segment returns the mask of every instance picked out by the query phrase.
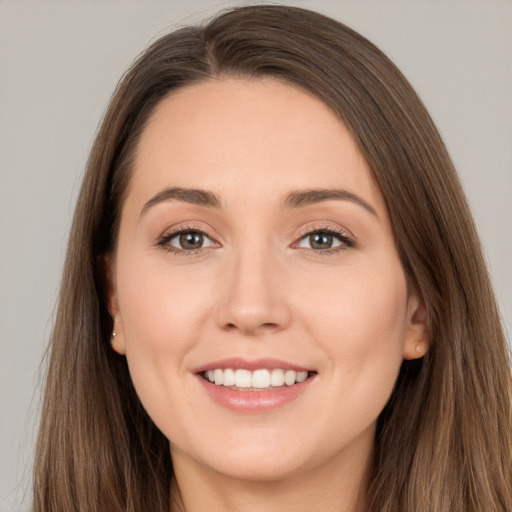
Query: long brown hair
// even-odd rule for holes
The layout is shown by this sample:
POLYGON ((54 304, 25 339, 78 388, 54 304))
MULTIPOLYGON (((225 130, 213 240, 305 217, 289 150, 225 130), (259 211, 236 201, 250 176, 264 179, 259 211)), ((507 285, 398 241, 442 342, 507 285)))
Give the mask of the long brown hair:
POLYGON ((433 122, 411 86, 388 58, 366 39, 340 23, 311 11, 283 6, 248 6, 225 12, 204 26, 183 28, 159 39, 138 58, 116 89, 92 149, 72 225, 55 326, 53 332, 45 398, 36 455, 34 487, 34 512, 58 511, 161 512, 169 510, 172 467, 168 442, 143 409, 132 386, 125 359, 111 351, 109 341, 112 324, 106 307, 100 259, 115 248, 120 208, 129 182, 132 161, 139 137, 156 105, 173 90, 217 76, 274 77, 305 87, 332 108, 353 134, 386 201, 398 250, 410 284, 420 291, 428 309, 432 348, 422 360, 403 363, 392 397, 379 418, 366 505, 368 512, 452 512, 456 511, 495 512, 512 510, 511 377, 508 350, 475 228, 454 168, 433 122))

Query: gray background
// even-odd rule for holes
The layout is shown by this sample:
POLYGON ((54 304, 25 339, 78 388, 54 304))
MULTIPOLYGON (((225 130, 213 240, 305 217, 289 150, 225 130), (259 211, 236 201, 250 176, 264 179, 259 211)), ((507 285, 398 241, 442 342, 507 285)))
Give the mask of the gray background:
MULTIPOLYGON (((98 1, 0 0, 0 512, 26 510, 30 507, 30 471, 41 390, 40 363, 50 332, 70 220, 84 164, 102 112, 118 79, 134 57, 154 38, 179 24, 196 22, 233 3, 202 0, 172 1, 98 1)), ((360 31, 391 56, 417 89, 439 127, 459 171, 475 215, 508 331, 512 324, 512 137, 512 0, 401 0, 319 0, 293 2, 331 15, 360 31)))

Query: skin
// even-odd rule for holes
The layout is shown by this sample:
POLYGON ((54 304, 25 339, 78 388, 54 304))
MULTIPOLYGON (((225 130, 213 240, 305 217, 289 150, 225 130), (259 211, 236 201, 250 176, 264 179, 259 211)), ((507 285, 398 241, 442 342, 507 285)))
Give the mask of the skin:
POLYGON ((147 412, 169 440, 175 469, 174 496, 188 512, 207 510, 313 510, 355 512, 364 500, 365 477, 372 449, 377 417, 387 402, 403 359, 421 357, 428 348, 425 307, 419 295, 409 288, 396 249, 384 199, 372 179, 368 166, 349 131, 326 105, 303 89, 275 80, 223 78, 180 89, 161 102, 141 136, 130 186, 122 209, 118 246, 108 262, 109 305, 116 326, 115 350, 126 355, 134 385, 147 412), (238 413, 216 404, 204 391, 194 370, 212 361, 235 356, 251 360, 267 357, 277 358, 318 372, 300 397, 274 410, 260 413, 238 413), (343 189, 363 200, 373 212, 353 200, 331 199, 291 208, 283 206, 283 199, 293 192, 311 189, 343 189), (208 190, 219 197, 220 207, 204 206, 173 199, 146 204, 169 186, 208 190), (196 252, 180 249, 177 236, 162 246, 162 237, 179 228, 204 231, 206 244, 196 252), (352 239, 352 245, 334 236, 332 249, 315 249, 306 231, 332 229, 352 239))

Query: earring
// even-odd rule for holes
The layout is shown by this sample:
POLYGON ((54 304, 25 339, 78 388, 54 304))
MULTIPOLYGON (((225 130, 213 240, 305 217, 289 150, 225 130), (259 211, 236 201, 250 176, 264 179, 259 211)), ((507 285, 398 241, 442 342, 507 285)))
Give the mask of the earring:
POLYGON ((418 355, 422 353, 422 347, 421 343, 418 343, 417 347, 416 345, 416 354, 418 354, 418 355))
POLYGON ((115 350, 116 350, 114 344, 115 346, 115 338, 117 334, 115 330, 115 328, 112 332, 110 340, 111 347, 115 350))

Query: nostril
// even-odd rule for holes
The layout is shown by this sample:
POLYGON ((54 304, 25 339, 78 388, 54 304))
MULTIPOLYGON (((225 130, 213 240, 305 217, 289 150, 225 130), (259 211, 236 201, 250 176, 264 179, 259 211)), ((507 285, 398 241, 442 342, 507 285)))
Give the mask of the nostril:
POLYGON ((238 324, 232 322, 226 323, 224 327, 226 331, 231 331, 236 330, 246 334, 255 334, 260 333, 264 331, 270 331, 275 330, 279 328, 279 324, 270 322, 263 323, 259 324, 255 323, 250 323, 246 321, 238 324))

